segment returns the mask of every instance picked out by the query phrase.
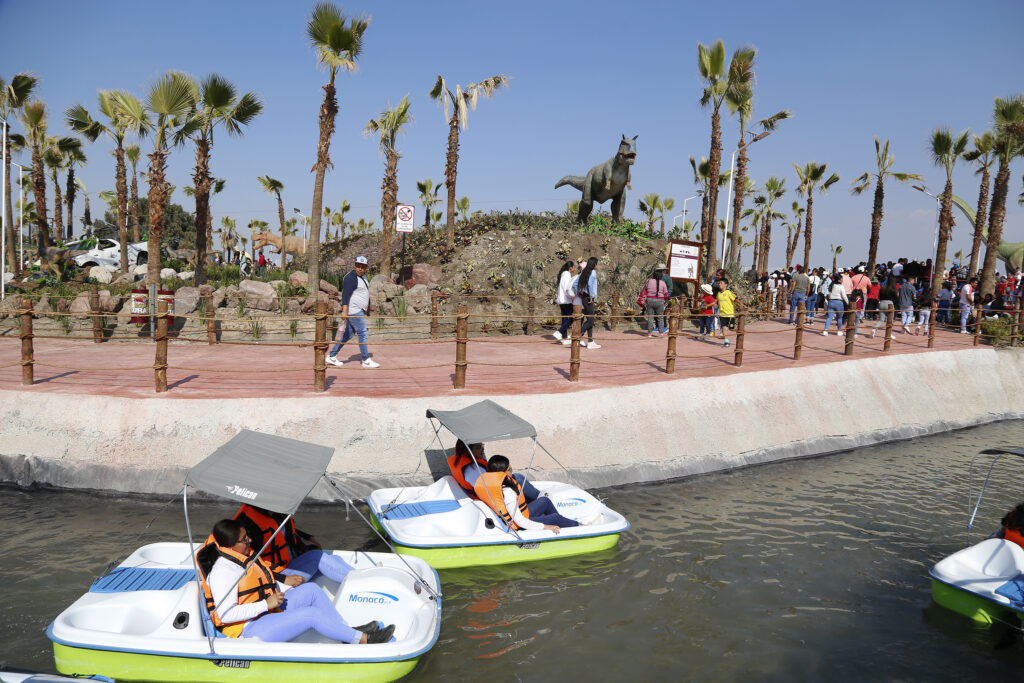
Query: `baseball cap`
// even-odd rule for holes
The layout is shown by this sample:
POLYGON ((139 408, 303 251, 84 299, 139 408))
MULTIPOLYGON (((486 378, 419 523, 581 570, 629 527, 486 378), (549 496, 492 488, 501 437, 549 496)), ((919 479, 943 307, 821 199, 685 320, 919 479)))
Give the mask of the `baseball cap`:
POLYGON ((360 264, 367 265, 368 263, 367 259, 364 255, 360 255, 355 258, 355 262, 356 264, 360 264))

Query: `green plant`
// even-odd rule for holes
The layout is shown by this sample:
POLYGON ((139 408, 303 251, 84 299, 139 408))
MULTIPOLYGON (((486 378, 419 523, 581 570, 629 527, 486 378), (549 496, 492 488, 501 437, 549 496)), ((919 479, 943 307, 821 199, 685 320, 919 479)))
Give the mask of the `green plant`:
POLYGON ((259 318, 250 317, 247 321, 249 330, 255 340, 259 340, 265 330, 265 323, 259 318))
POLYGON ((985 339, 993 346, 1008 346, 1011 340, 1010 337, 1012 329, 1012 323, 1010 317, 1002 316, 994 320, 987 320, 983 318, 981 324, 981 335, 985 339))
POLYGON ((297 334, 298 324, 298 320, 293 317, 289 324, 290 335, 292 339, 296 338, 297 334))
POLYGON ((60 324, 65 334, 66 335, 70 335, 72 327, 72 321, 70 315, 59 315, 60 324))
POLYGON ((238 302, 238 314, 241 318, 245 313, 245 299, 240 296, 238 302))
POLYGON ((408 304, 404 295, 398 295, 392 299, 396 309, 396 313, 400 320, 404 321, 407 311, 408 304))

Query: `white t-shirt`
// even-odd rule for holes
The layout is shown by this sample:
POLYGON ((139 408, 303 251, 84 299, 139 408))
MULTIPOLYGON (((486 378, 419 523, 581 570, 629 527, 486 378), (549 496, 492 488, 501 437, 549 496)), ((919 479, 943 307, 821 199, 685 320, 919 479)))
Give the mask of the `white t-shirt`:
MULTIPOLYGON (((222 557, 218 557, 207 578, 208 583, 221 621, 228 623, 248 621, 268 611, 267 602, 263 600, 239 605, 237 601, 237 583, 244 571, 242 567, 222 557)), ((282 592, 289 591, 290 587, 277 581, 277 589, 282 592)))
POLYGON ((556 297, 556 303, 561 304, 572 304, 574 297, 572 291, 573 275, 568 270, 563 272, 560 277, 556 297))
POLYGON ((962 289, 960 295, 960 301, 961 307, 967 307, 973 305, 973 293, 974 291, 970 284, 965 284, 962 289))

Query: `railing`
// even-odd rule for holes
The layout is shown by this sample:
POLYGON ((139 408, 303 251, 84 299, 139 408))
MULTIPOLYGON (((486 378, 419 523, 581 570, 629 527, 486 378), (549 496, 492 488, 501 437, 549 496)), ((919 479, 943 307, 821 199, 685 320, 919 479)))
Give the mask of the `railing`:
MULTIPOLYGON (((592 356, 581 358, 583 310, 574 306, 569 349, 569 382, 579 382, 583 363, 599 365, 647 365, 664 360, 664 374, 675 375, 679 361, 715 358, 729 359, 734 367, 742 367, 745 353, 791 354, 798 361, 806 349, 835 353, 833 349, 810 345, 807 335, 815 332, 806 319, 807 313, 802 302, 795 314, 795 329, 750 330, 747 318, 761 318, 788 311, 785 293, 780 291, 772 305, 748 309, 737 301, 734 349, 715 354, 680 355, 678 342, 696 336, 687 323, 697 316, 697 309, 689 307, 685 297, 668 304, 665 315, 668 330, 664 354, 641 360, 601 360, 592 356), (746 348, 751 335, 792 336, 792 342, 775 348, 746 348)), ((537 315, 535 297, 529 294, 528 316, 500 315, 506 320, 524 321, 526 334, 519 338, 470 337, 468 330, 471 319, 493 319, 494 313, 469 313, 465 303, 457 303, 455 315, 439 313, 439 293, 433 293, 429 313, 373 317, 378 320, 405 322, 412 318, 420 331, 429 328, 429 338, 374 341, 374 346, 455 343, 454 388, 464 389, 470 365, 514 367, 550 367, 552 363, 494 363, 470 360, 470 346, 481 344, 551 344, 550 340, 537 338, 535 332, 537 320, 551 319, 552 315, 537 315), (440 330, 442 323, 453 323, 454 337, 444 337, 440 330)), ((102 312, 96 287, 89 294, 89 313, 35 312, 31 299, 23 296, 18 337, 21 343, 22 385, 33 385, 35 365, 59 368, 67 366, 40 363, 35 356, 34 339, 67 339, 105 343, 139 339, 139 335, 109 334, 104 318, 132 315, 102 312), (59 319, 81 317, 91 319, 91 335, 85 336, 35 334, 33 321, 36 317, 59 319)), ((251 344, 256 343, 222 340, 218 325, 227 319, 217 315, 210 293, 205 294, 203 312, 174 317, 199 320, 206 329, 203 337, 170 335, 166 300, 159 300, 154 334, 155 350, 153 366, 117 367, 121 370, 153 369, 156 393, 167 392, 167 369, 206 372, 254 373, 295 372, 304 368, 200 368, 168 365, 168 343, 251 344)), ((858 322, 856 312, 848 309, 835 316, 837 332, 844 336, 842 354, 854 357, 858 348, 889 353, 894 342, 908 343, 892 334, 898 309, 890 309, 870 312, 884 318, 858 322), (883 340, 860 335, 861 330, 877 329, 884 324, 883 340)), ((313 385, 316 392, 325 391, 325 357, 329 344, 330 315, 325 299, 319 299, 310 315, 278 316, 274 320, 292 323, 292 333, 313 331, 313 341, 259 342, 260 346, 313 348, 313 385)), ((997 312, 1011 316, 1008 344, 1015 346, 1024 342, 1024 309, 1018 307, 997 312)), ((996 337, 982 333, 982 306, 973 309, 974 321, 967 326, 972 347, 996 337)), ((610 331, 615 331, 617 321, 638 319, 642 314, 618 314, 618 293, 609 299, 611 314, 601 316, 610 331)), ((938 306, 931 303, 926 348, 934 348, 938 306)), ((384 370, 415 370, 453 366, 451 362, 388 367, 384 370)), ((615 343, 642 342, 651 344, 651 339, 594 338, 598 341, 615 343)), ((465 298, 484 298, 479 295, 469 295, 465 298)), ((960 314, 954 307, 949 314, 960 314)), ((94 367, 75 370, 100 370, 94 367)), ((0 369, 19 365, 15 362, 0 369)))

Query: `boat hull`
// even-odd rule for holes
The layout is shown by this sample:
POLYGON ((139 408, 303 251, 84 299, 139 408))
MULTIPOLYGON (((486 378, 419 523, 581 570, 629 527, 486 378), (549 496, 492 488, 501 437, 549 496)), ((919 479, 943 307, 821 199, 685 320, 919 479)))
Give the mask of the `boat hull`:
POLYGON ((620 534, 609 534, 598 536, 515 544, 501 544, 426 548, 405 546, 399 544, 395 546, 396 552, 422 558, 436 569, 456 568, 474 566, 489 566, 525 562, 541 561, 592 553, 613 548, 618 544, 620 534))
POLYGON ((1013 610, 970 592, 947 584, 932 578, 932 598, 935 603, 945 608, 962 615, 980 624, 989 625, 996 623, 1012 623, 1018 619, 1019 614, 1013 610))

